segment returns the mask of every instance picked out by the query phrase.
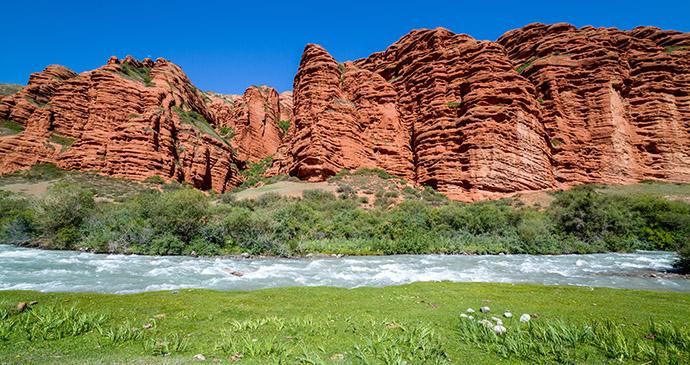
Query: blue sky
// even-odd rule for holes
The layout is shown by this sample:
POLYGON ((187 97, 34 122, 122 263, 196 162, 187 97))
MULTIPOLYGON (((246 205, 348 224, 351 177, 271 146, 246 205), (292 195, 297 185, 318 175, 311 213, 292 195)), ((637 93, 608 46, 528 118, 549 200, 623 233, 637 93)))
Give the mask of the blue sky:
POLYGON ((690 1, 509 1, 476 1, 468 3, 457 1, 393 1, 389 2, 363 1, 241 1, 124 1, 94 2, 90 1, 14 1, 3 4, 3 20, 0 24, 0 82, 27 84, 29 73, 40 71, 50 64, 61 64, 79 73, 104 65, 112 54, 122 58, 129 54, 138 59, 163 57, 181 66, 195 85, 202 90, 241 94, 251 84, 266 84, 281 91, 290 90, 304 46, 309 43, 321 44, 339 61, 354 60, 382 50, 413 29, 444 27, 456 33, 466 33, 477 39, 495 40, 505 32, 535 22, 547 23, 568 22, 579 27, 587 25, 632 29, 640 24, 690 32, 690 1))

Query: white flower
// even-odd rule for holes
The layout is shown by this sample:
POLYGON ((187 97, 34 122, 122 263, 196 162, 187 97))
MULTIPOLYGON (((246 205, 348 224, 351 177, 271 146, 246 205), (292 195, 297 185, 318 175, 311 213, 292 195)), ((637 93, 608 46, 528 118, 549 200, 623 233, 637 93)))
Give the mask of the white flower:
POLYGON ((508 312, 505 312, 503 316, 507 318, 511 318, 513 316, 512 313, 508 312))
POLYGON ((473 313, 476 311, 472 310, 474 309, 468 308, 466 312, 469 313, 473 313))
POLYGON ((463 317, 465 318, 469 317, 465 314, 463 313, 459 315, 461 316, 459 317, 463 317))
POLYGON ((529 321, 531 317, 530 316, 529 314, 523 314, 520 318, 520 322, 525 323, 529 321))

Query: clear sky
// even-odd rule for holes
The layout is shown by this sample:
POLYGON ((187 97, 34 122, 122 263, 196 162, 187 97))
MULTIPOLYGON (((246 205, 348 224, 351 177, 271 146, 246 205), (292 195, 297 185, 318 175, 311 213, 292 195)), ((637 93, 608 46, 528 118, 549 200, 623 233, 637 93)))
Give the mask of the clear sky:
POLYGON ((230 1, 6 1, 0 7, 4 13, 0 26, 0 82, 27 84, 29 74, 40 71, 50 64, 61 64, 79 73, 102 66, 113 55, 123 58, 129 54, 138 59, 163 57, 181 66, 195 85, 202 90, 240 94, 249 86, 263 84, 275 87, 279 91, 290 90, 304 46, 309 43, 320 44, 339 61, 354 60, 385 49, 413 29, 444 27, 456 33, 466 33, 477 39, 495 40, 505 32, 535 22, 549 23, 566 22, 579 26, 614 27, 626 30, 642 25, 690 32, 690 1, 591 1, 587 0, 527 1, 433 1, 429 0, 380 2, 374 1, 230 1))

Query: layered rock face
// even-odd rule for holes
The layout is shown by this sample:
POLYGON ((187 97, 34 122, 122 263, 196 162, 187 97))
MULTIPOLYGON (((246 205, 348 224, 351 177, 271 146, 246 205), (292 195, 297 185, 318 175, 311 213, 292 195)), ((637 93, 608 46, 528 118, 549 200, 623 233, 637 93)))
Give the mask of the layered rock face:
POLYGON ((16 135, 0 137, 0 173, 6 173, 42 162, 53 162, 62 168, 70 170, 96 169, 108 175, 137 179, 158 175, 168 179, 189 182, 200 189, 213 189, 220 192, 240 183, 241 179, 235 167, 238 161, 229 142, 220 136, 210 123, 214 117, 205 104, 204 95, 194 87, 179 67, 163 59, 138 61, 129 56, 121 62, 113 56, 106 66, 78 75, 60 66, 50 66, 40 73, 33 75, 25 88, 0 103, 0 119, 7 119, 24 126, 25 130, 16 135))
POLYGON ((378 167, 400 176, 413 178, 413 166, 408 134, 399 117, 395 105, 395 91, 382 77, 369 71, 356 69, 351 63, 347 65, 339 64, 320 46, 308 45, 305 49, 295 83, 293 93, 295 117, 288 132, 287 147, 276 159, 282 170, 293 176, 312 181, 320 181, 335 174, 343 168, 356 169, 363 167, 378 167))
POLYGON ((293 117, 292 112, 292 92, 286 92, 279 94, 275 89, 265 86, 252 86, 246 90, 243 96, 226 96, 215 94, 207 94, 213 102, 209 106, 214 115, 214 119, 220 129, 226 133, 240 160, 245 163, 258 163, 263 159, 276 153, 285 135, 293 117))
POLYGON ((361 60, 339 64, 321 47, 312 44, 306 47, 294 84, 295 128, 288 137, 287 161, 280 161, 284 171, 301 178, 319 180, 335 174, 342 168, 355 169, 363 167, 379 168, 418 183, 433 186, 453 198, 466 200, 496 196, 506 192, 547 188, 554 185, 548 140, 532 85, 515 71, 501 46, 492 42, 483 42, 439 28, 435 30, 414 31, 382 52, 361 60))
POLYGON ((429 185, 457 200, 493 198, 517 191, 562 188, 583 183, 630 183, 646 178, 690 182, 690 34, 642 27, 629 31, 558 24, 532 24, 505 34, 495 42, 480 41, 442 29, 412 31, 386 50, 352 62, 339 63, 320 46, 308 45, 304 50, 292 92, 281 93, 267 86, 252 86, 242 95, 225 95, 198 91, 179 67, 165 60, 111 59, 106 66, 79 75, 59 65, 31 75, 28 85, 0 102, 0 174, 28 167, 39 162, 54 162, 65 169, 96 169, 110 175, 139 179, 157 175, 221 192, 243 181, 238 171, 271 157, 273 163, 267 174, 287 174, 311 181, 322 181, 343 169, 380 168, 416 184, 429 185))
POLYGON ((610 183, 629 183, 648 178, 690 182, 690 34, 649 27, 639 27, 629 31, 621 31, 614 28, 575 27, 568 24, 532 24, 504 34, 497 42, 504 46, 515 67, 533 84, 536 91, 535 97, 541 102, 543 121, 551 142, 556 179, 563 185, 591 182, 610 183))
POLYGON ((276 162, 280 171, 311 180, 320 180, 345 168, 376 167, 425 185, 434 186, 454 199, 469 200, 497 197, 516 191, 566 187, 583 183, 629 183, 648 178, 690 182, 690 34, 642 26, 631 31, 588 27, 578 29, 568 24, 534 24, 507 33, 496 42, 480 41, 442 29, 412 31, 386 50, 353 62, 338 64, 325 50, 312 44, 306 48, 294 83, 295 127, 276 162))

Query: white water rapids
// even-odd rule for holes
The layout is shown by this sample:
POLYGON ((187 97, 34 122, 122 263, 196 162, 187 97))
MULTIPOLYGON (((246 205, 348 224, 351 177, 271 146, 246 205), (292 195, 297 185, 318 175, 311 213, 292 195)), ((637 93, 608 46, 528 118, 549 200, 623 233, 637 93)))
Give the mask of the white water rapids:
POLYGON ((51 251, 0 245, 0 290, 20 290, 119 293, 128 293, 185 288, 206 288, 226 291, 288 286, 333 286, 349 288, 364 286, 384 286, 426 281, 529 283, 555 285, 571 285, 670 291, 690 292, 690 281, 677 277, 651 277, 650 273, 670 269, 677 255, 667 252, 642 252, 631 254, 608 253, 602 254, 548 256, 528 255, 409 255, 295 259, 194 258, 189 257, 98 254, 69 251, 51 251), (229 271, 244 273, 242 277, 231 275, 229 271))

